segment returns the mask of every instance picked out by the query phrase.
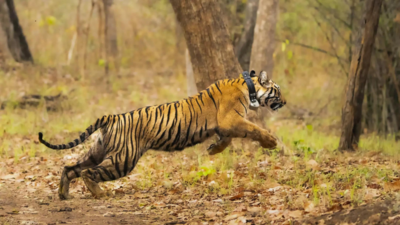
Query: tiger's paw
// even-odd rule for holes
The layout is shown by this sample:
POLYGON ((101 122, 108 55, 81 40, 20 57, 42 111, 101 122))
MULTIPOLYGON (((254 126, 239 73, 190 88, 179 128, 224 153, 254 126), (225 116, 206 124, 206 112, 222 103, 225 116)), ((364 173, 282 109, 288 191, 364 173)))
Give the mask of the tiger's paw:
POLYGON ((207 149, 209 155, 214 155, 223 151, 225 149, 218 149, 218 146, 215 144, 211 144, 207 149))
POLYGON ((271 139, 267 139, 262 141, 261 143, 260 141, 260 144, 263 148, 272 149, 276 148, 278 143, 277 140, 278 139, 272 138, 271 139))
POLYGON ((72 195, 67 194, 59 193, 59 196, 60 200, 70 200, 74 198, 72 195))
POLYGON ((103 191, 96 194, 93 194, 93 197, 97 199, 110 199, 108 198, 113 197, 113 195, 112 191, 108 190, 110 191, 103 191))

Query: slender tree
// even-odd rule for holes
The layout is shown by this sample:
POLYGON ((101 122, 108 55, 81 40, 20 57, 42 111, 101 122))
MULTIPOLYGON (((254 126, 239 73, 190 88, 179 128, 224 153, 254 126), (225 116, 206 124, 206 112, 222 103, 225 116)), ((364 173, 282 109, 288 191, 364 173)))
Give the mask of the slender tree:
POLYGON ((235 52, 240 64, 243 69, 244 70, 248 71, 249 69, 250 63, 250 59, 252 47, 254 36, 254 31, 256 23, 259 0, 248 0, 246 7, 245 18, 245 20, 243 26, 244 28, 239 40, 235 47, 235 52))
POLYGON ((117 31, 115 17, 112 8, 114 1, 115 0, 102 0, 103 1, 104 15, 104 30, 105 44, 106 58, 107 56, 106 73, 107 73, 110 66, 114 67, 118 67, 117 62, 118 53, 117 36, 117 31))
POLYGON ((339 146, 339 150, 356 150, 360 138, 361 130, 362 106, 364 97, 364 91, 372 53, 379 21, 380 10, 383 0, 371 0, 367 2, 366 12, 363 21, 365 21, 365 27, 361 31, 359 35, 361 41, 356 47, 353 52, 349 75, 347 85, 344 105, 342 109, 342 128, 339 146))
POLYGON ((33 58, 29 49, 29 47, 25 37, 23 33, 22 27, 20 26, 18 17, 13 0, 4 0, 0 2, 0 21, 3 31, 6 36, 8 48, 11 54, 15 61, 20 62, 33 62, 33 58))
POLYGON ((186 74, 187 82, 187 92, 188 96, 190 96, 195 95, 198 91, 196 85, 194 76, 193 71, 192 65, 189 54, 188 50, 186 50, 185 53, 186 74))
POLYGON ((234 78, 238 77, 242 70, 238 61, 234 53, 233 47, 230 39, 228 30, 224 21, 223 16, 218 1, 214 0, 170 0, 178 20, 182 27, 192 63, 196 84, 198 90, 203 90, 215 81, 229 77, 234 78))
POLYGON ((275 33, 277 20, 278 8, 278 4, 279 0, 260 0, 258 6, 257 17, 254 34, 254 41, 252 46, 250 68, 259 71, 264 70, 268 73, 268 77, 272 77, 273 68, 274 64, 273 55, 275 48, 275 33))

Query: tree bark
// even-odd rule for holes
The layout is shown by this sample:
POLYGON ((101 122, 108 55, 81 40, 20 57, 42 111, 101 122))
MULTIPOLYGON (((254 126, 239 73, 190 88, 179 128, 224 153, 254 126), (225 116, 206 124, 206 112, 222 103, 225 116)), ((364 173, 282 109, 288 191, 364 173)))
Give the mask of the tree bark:
POLYGON ((103 0, 104 12, 104 20, 105 18, 104 24, 105 26, 104 31, 106 56, 107 57, 106 62, 107 60, 106 67, 106 73, 108 73, 109 67, 113 67, 118 68, 117 61, 118 54, 117 35, 116 23, 114 15, 112 8, 113 4, 113 0, 103 0))
POLYGON ((278 8, 278 4, 279 0, 260 0, 258 6, 257 17, 254 34, 254 41, 252 46, 250 67, 252 70, 259 71, 264 70, 268 73, 268 77, 272 77, 274 62, 273 56, 275 48, 275 33, 277 20, 278 8))
POLYGON ((13 0, 0 0, 0 8, 1 26, 6 36, 8 48, 11 54, 15 61, 20 62, 33 62, 33 58, 29 49, 29 47, 23 32, 22 28, 19 23, 19 19, 18 18, 13 0))
POLYGON ((174 10, 178 20, 182 27, 192 63, 197 89, 202 90, 206 88, 211 84, 220 79, 229 78, 234 78, 238 77, 242 70, 236 57, 229 37, 229 33, 223 18, 219 4, 216 0, 170 0, 172 6, 174 10))
POLYGON ((342 128, 339 146, 339 150, 348 150, 353 151, 357 149, 361 131, 361 127, 362 107, 364 95, 364 91, 370 64, 372 51, 379 22, 380 10, 383 0, 370 0, 368 4, 364 19, 365 23, 365 27, 363 31, 361 43, 354 50, 350 67, 350 72, 346 89, 345 103, 342 109, 342 128))
POLYGON ((259 0, 248 0, 246 7, 245 19, 244 24, 244 29, 239 41, 235 47, 235 52, 238 58, 240 64, 243 69, 244 70, 249 71, 251 51, 254 38, 254 31, 256 23, 259 0))

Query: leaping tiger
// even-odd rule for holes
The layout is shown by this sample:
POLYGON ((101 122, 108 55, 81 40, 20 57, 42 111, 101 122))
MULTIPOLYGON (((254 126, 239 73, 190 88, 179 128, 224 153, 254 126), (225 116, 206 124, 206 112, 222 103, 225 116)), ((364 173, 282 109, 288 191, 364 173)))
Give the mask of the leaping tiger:
MULTIPOLYGON (((62 174, 58 192, 60 199, 69 199, 69 185, 72 180, 78 177, 82 177, 87 187, 94 196, 99 198, 105 196, 105 192, 99 187, 98 182, 115 180, 129 174, 134 168, 141 156, 148 150, 179 151, 185 148, 202 142, 214 134, 218 134, 219 140, 207 149, 210 155, 222 152, 231 142, 232 138, 249 138, 259 142, 263 148, 274 148, 277 144, 276 139, 266 130, 261 128, 246 119, 250 108, 249 89, 244 78, 237 79, 227 79, 218 81, 196 95, 180 101, 142 108, 126 113, 115 115, 106 115, 98 119, 81 134, 79 138, 67 144, 55 145, 49 143, 43 139, 43 134, 39 132, 39 139, 41 143, 52 149, 59 150, 72 148, 84 142, 91 134, 100 129, 101 133, 98 139, 85 156, 73 166, 65 166, 62 174)), ((254 75, 251 79, 255 88, 254 100, 263 107, 270 107, 273 111, 287 104, 278 85, 268 78, 266 72, 262 71, 258 77, 254 75)))

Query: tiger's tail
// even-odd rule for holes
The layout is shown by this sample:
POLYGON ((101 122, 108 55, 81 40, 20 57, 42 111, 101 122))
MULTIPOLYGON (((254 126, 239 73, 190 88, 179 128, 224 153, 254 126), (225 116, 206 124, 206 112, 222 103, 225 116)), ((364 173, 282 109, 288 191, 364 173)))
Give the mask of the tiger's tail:
POLYGON ((49 148, 57 150, 69 149, 74 147, 82 143, 92 134, 97 130, 102 127, 106 125, 108 122, 108 116, 103 116, 102 119, 98 118, 96 122, 88 127, 85 132, 81 133, 81 134, 77 140, 76 138, 73 142, 69 142, 68 144, 55 145, 51 144, 44 140, 43 139, 43 133, 39 131, 39 141, 43 144, 49 148))

